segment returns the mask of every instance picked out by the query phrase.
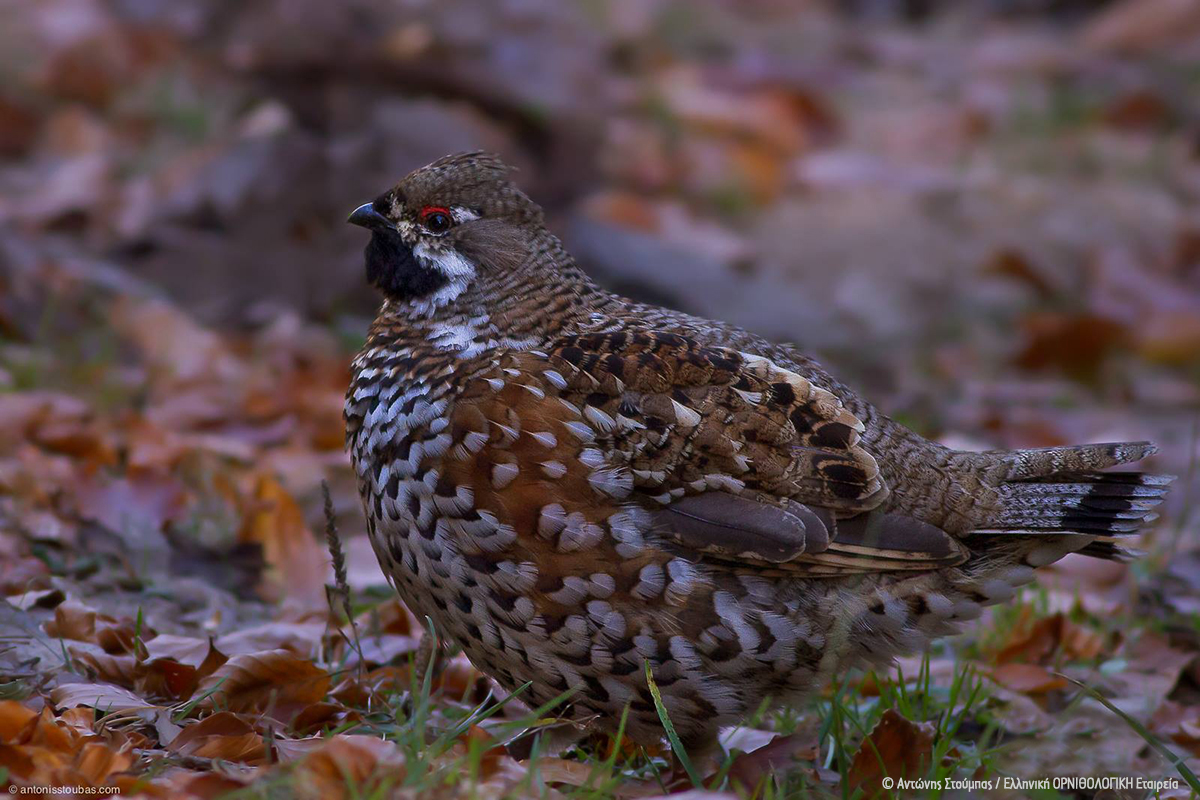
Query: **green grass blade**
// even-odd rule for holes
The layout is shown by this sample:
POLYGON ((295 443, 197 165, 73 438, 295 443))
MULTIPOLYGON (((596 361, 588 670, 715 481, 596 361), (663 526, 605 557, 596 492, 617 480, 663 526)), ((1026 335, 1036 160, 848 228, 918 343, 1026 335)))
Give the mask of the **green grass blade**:
POLYGON ((698 788, 703 788, 702 780, 688 756, 670 719, 662 699, 661 694, 653 678, 650 663, 646 659, 645 664, 645 674, 657 713, 664 728, 673 751, 691 780, 694 786, 698 788))
POLYGON ((1075 679, 1060 673, 1055 673, 1077 686, 1118 716, 1156 751, 1172 765, 1196 795, 1200 793, 1200 780, 1184 761, 1141 723, 1113 704, 1093 688, 1075 679))

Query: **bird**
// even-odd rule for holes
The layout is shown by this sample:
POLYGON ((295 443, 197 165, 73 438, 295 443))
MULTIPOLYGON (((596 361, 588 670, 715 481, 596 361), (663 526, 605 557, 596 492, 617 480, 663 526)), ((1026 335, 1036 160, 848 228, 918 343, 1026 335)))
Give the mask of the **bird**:
POLYGON ((737 723, 765 703, 796 705, 851 668, 881 668, 978 618, 985 606, 1008 600, 1042 568, 1073 552, 1121 561, 1138 555, 1123 543, 1153 520, 1171 477, 1109 468, 1138 461, 1156 452, 1147 441, 977 452, 948 449, 886 416, 798 349, 728 324, 620 297, 594 283, 547 227, 542 209, 513 182, 510 168, 495 154, 472 152, 447 156, 414 171, 348 218, 371 233, 364 251, 366 278, 383 300, 353 367, 344 407, 347 449, 356 475, 373 550, 403 602, 483 672, 533 706, 567 697, 562 714, 594 730, 625 733, 636 745, 662 742, 666 715, 688 753, 714 753, 721 727, 737 723))

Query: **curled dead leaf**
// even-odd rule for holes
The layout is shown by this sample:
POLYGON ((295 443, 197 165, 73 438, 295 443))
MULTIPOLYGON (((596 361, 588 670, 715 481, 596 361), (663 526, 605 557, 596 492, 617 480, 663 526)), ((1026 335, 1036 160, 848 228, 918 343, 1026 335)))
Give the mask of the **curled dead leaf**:
POLYGON ((251 724, 234 713, 221 711, 186 727, 172 739, 168 747, 171 752, 184 755, 254 764, 265 763, 266 753, 264 740, 251 724))
POLYGON ((105 784, 116 774, 129 769, 133 762, 129 741, 119 742, 116 746, 96 739, 86 723, 87 715, 75 714, 67 722, 56 718, 48 705, 38 714, 8 700, 0 706, 0 730, 3 734, 0 746, 0 765, 7 769, 9 780, 25 785, 56 786, 96 786, 105 784))
POLYGON ((803 761, 816 760, 819 754, 819 744, 814 731, 802 731, 788 736, 776 735, 768 743, 749 752, 742 753, 735 757, 727 772, 731 785, 752 793, 777 772, 783 772, 803 761))
POLYGON ((51 693, 51 698, 56 707, 65 709, 80 706, 91 707, 103 712, 149 712, 150 719, 159 706, 149 702, 125 688, 106 683, 74 683, 56 687, 51 693))
POLYGON ((211 708, 217 705, 232 711, 264 711, 271 707, 277 710, 308 705, 322 700, 328 692, 331 683, 329 674, 309 660, 301 658, 286 650, 272 650, 256 653, 234 656, 203 681, 198 691, 208 694, 199 707, 211 708))
POLYGON ((116 625, 117 621, 113 617, 100 613, 95 609, 75 599, 69 599, 55 607, 55 618, 44 625, 45 632, 52 637, 99 644, 96 635, 98 626, 116 625))
POLYGON ((935 726, 929 722, 913 723, 893 709, 888 709, 860 747, 845 778, 851 794, 861 789, 868 798, 885 795, 882 783, 884 778, 918 778, 924 775, 931 765, 935 726))
POLYGON ((352 786, 356 796, 385 795, 389 789, 398 786, 407 775, 404 755, 394 743, 369 736, 337 735, 308 755, 297 767, 298 776, 297 785, 301 797, 339 800, 348 797, 352 786))

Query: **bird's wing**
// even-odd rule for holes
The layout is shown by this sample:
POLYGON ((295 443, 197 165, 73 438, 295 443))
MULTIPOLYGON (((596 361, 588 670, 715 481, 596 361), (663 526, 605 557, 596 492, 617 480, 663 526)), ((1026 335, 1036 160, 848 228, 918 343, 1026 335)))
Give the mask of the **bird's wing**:
POLYGON ((872 455, 858 443, 863 426, 832 394, 766 359, 724 348, 705 346, 672 332, 644 330, 566 336, 543 351, 506 352, 491 370, 465 385, 452 420, 451 440, 465 443, 470 432, 477 452, 508 499, 496 499, 509 508, 523 492, 532 507, 542 507, 544 497, 568 495, 585 519, 598 512, 590 506, 599 501, 611 508, 635 504, 647 512, 651 531, 689 553, 718 562, 808 574, 832 574, 895 569, 923 569, 963 560, 962 548, 942 531, 910 518, 875 511, 889 493, 872 455))

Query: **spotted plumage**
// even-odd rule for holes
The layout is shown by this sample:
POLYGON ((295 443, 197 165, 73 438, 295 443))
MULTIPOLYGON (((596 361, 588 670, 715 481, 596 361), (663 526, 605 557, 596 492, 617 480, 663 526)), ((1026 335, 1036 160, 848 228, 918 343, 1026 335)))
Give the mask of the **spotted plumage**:
POLYGON ((1151 454, 1146 443, 975 453, 947 450, 887 419, 791 346, 773 344, 734 327, 615 297, 591 282, 543 225, 541 210, 510 182, 505 166, 489 155, 451 156, 415 172, 350 219, 373 230, 366 252, 367 276, 386 298, 354 368, 346 403, 347 438, 376 554, 406 604, 464 650, 474 663, 510 690, 529 682, 528 699, 538 704, 572 690, 570 712, 613 730, 628 706, 628 733, 641 742, 663 735, 643 671, 648 662, 672 719, 689 748, 711 747, 719 726, 736 722, 764 701, 791 702, 853 665, 882 665, 977 616, 984 605, 1006 600, 1041 567, 1073 551, 1122 558, 1120 538, 1138 531, 1166 489, 1163 477, 1100 471, 1151 454))

